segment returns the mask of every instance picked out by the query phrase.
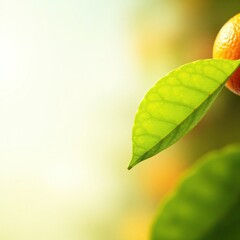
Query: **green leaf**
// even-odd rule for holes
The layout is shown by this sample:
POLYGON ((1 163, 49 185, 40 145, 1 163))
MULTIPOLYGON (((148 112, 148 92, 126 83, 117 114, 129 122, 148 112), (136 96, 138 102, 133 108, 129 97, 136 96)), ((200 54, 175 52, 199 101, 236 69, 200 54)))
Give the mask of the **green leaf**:
POLYGON ((240 145, 235 145, 222 150, 213 152, 204 157, 197 166, 193 167, 190 172, 185 178, 174 193, 170 196, 162 206, 153 228, 151 240, 181 240, 185 239, 190 240, 224 240, 228 239, 235 240, 240 240, 240 227, 239 229, 240 220, 240 145))
POLYGON ((133 151, 132 159, 128 168, 130 169, 138 163, 156 154, 165 149, 177 141, 186 134, 200 121, 216 98, 227 80, 237 68, 240 64, 240 60, 230 60, 208 59, 206 60, 200 60, 183 66, 171 72, 160 80, 151 88, 142 101, 136 114, 132 133, 133 151))

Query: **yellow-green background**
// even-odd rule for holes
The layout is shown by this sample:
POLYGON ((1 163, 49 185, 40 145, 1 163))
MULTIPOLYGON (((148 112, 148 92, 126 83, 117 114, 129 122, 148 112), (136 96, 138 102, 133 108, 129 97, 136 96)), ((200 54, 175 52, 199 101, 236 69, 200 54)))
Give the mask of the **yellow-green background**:
POLYGON ((210 0, 182 0, 141 0, 137 1, 117 0, 88 1, 78 0, 59 1, 53 0, 43 1, 31 0, 1 0, 0 5, 0 240, 147 240, 150 227, 161 199, 175 185, 180 174, 198 157, 207 151, 239 140, 240 99, 224 89, 217 102, 196 129, 175 145, 153 159, 142 163, 131 171, 127 171, 127 166, 131 157, 131 129, 138 104, 146 92, 158 79, 169 71, 185 63, 204 58, 211 58, 211 51, 214 39, 218 31, 225 21, 240 11, 240 1, 210 0))

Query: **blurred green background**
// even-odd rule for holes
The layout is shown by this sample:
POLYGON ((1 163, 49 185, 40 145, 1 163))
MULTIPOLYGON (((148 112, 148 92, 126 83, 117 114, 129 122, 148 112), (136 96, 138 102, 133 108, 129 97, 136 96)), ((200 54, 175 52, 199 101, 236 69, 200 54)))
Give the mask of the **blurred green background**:
POLYGON ((161 198, 174 187, 181 173, 205 152, 239 140, 240 125, 239 98, 227 90, 223 92, 208 114, 194 130, 178 143, 149 161, 144 162, 131 171, 126 171, 131 155, 131 129, 138 104, 146 92, 158 79, 169 71, 185 63, 204 58, 211 58, 211 49, 217 32, 228 19, 238 13, 240 5, 239 1, 209 0, 170 0, 150 0, 128 1, 124 0, 80 1, 74 0, 64 1, 10 0, 0 2, 0 107, 1 111, 0 126, 0 236, 1 240, 80 240, 147 240, 152 222, 161 198))

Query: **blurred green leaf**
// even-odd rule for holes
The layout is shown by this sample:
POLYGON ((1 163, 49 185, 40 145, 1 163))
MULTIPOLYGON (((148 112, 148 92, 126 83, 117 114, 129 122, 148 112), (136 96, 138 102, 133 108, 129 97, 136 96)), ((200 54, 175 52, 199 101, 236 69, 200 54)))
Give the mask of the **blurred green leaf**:
POLYGON ((154 155, 170 146, 191 130, 201 119, 205 114, 221 90, 227 80, 240 64, 239 60, 206 59, 187 64, 171 72, 156 83, 145 96, 140 105, 137 113, 135 119, 132 136, 133 148, 133 154, 129 169, 138 163, 154 155))
POLYGON ((235 240, 240 240, 240 227, 239 229, 240 218, 240 145, 234 145, 226 148, 222 150, 213 152, 204 157, 197 166, 193 167, 190 172, 181 183, 177 189, 163 205, 153 227, 152 240, 181 240, 185 239, 190 240, 224 240, 228 239, 235 240))

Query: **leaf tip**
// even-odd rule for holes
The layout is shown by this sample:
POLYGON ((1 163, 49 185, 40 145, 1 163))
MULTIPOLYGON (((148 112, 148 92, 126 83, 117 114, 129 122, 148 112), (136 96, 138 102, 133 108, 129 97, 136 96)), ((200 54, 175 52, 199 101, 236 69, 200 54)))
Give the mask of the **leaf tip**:
POLYGON ((131 169, 136 165, 137 165, 138 162, 134 160, 134 159, 133 157, 127 169, 130 170, 131 169))
POLYGON ((130 170, 131 170, 132 166, 130 164, 127 169, 130 170))
POLYGON ((136 165, 132 163, 130 163, 127 169, 130 170, 136 165))

